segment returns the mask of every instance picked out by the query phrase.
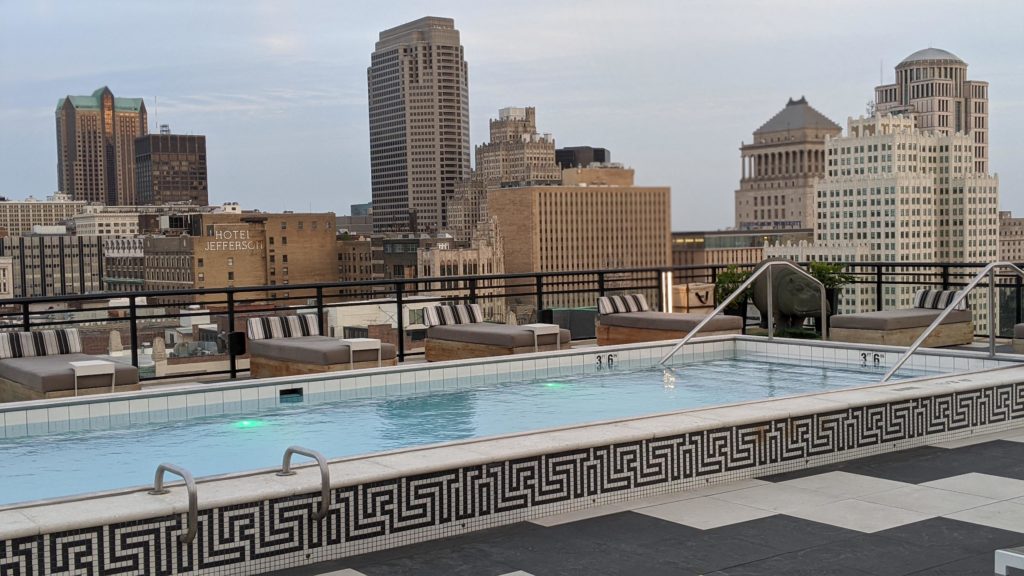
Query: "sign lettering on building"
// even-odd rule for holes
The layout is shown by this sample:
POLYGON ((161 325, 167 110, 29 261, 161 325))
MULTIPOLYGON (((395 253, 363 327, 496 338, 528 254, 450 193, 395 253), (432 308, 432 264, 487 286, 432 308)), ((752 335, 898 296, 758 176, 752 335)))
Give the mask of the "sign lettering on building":
POLYGON ((206 251, 262 251, 264 248, 263 240, 253 239, 249 229, 228 229, 217 227, 213 231, 212 237, 215 239, 206 241, 206 251))

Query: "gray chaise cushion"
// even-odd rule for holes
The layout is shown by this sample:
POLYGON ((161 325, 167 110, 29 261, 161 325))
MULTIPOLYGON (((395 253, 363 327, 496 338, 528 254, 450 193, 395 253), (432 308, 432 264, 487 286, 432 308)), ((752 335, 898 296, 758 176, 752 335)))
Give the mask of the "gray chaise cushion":
POLYGON ((1014 327, 1014 339, 1024 339, 1024 323, 1020 324, 1016 324, 1014 327))
MULTIPOLYGON (((534 347, 534 333, 517 326, 481 322, 468 324, 431 326, 427 332, 427 338, 440 340, 505 347, 509 348, 534 347)), ((538 346, 556 345, 556 334, 538 335, 538 346)), ((572 336, 568 330, 560 329, 562 347, 568 347, 572 336)))
MULTIPOLYGON (((74 371, 69 362, 78 361, 104 359, 81 353, 33 357, 11 358, 0 360, 0 377, 15 382, 33 390, 44 393, 71 390, 75 388, 74 371)), ((139 382, 138 370, 129 364, 115 362, 115 382, 117 386, 132 385, 139 382)), ((79 378, 79 389, 110 387, 110 375, 98 375, 79 378)))
MULTIPOLYGON (((338 339, 327 336, 303 336, 301 337, 277 338, 249 341, 248 346, 249 355, 276 360, 318 365, 325 365, 349 363, 349 347, 341 343, 338 339)), ((377 359, 376 350, 360 350, 355 353, 355 362, 371 362, 377 359)), ((396 357, 396 348, 393 344, 381 343, 381 360, 390 360, 396 357)))
MULTIPOLYGON (((669 331, 688 332, 708 316, 702 314, 674 313, 648 311, 644 312, 636 312, 609 314, 600 316, 600 324, 607 326, 611 326, 669 331)), ((743 319, 738 316, 716 315, 701 331, 712 332, 741 331, 743 319)))
MULTIPOLYGON (((853 314, 833 315, 830 322, 832 328, 872 330, 892 330, 914 328, 924 328, 930 325, 942 311, 935 309, 911 308, 910 309, 888 310, 853 314)), ((943 320, 942 324, 952 324, 972 321, 972 316, 970 310, 954 310, 943 320)))

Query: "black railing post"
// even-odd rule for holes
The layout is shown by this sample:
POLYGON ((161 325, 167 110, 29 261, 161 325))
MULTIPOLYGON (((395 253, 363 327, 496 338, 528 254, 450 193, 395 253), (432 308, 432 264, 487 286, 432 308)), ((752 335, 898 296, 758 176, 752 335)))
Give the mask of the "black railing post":
POLYGON ((1021 299, 1022 293, 1022 278, 1018 275, 1014 275, 1015 279, 1014 291, 1015 309, 1015 325, 1024 322, 1024 314, 1022 314, 1022 303, 1021 299))
POLYGON ((129 320, 130 338, 132 366, 139 367, 138 348, 139 341, 138 334, 136 300, 135 296, 129 296, 129 320))
POLYGON ((398 280, 395 284, 396 318, 397 328, 397 352, 398 362, 403 362, 405 355, 404 323, 403 302, 403 283, 398 280))
POLYGON ((478 280, 475 278, 471 278, 469 281, 469 303, 476 303, 477 297, 478 280))
POLYGON ((665 271, 658 271, 658 288, 659 306, 659 310, 663 312, 671 312, 671 310, 666 310, 667 306, 665 305, 667 301, 665 289, 665 271))
POLYGON ((23 331, 28 332, 30 331, 30 304, 27 302, 23 302, 21 306, 22 310, 22 317, 23 331))
POLYGON ((942 282, 942 290, 949 290, 949 265, 942 265, 941 270, 942 270, 941 274, 942 282))
POLYGON ((229 371, 231 379, 237 379, 237 360, 235 352, 235 348, 232 344, 232 335, 235 331, 235 320, 234 291, 229 289, 226 294, 227 320, 227 344, 229 359, 229 371))
POLYGON ((710 269, 710 283, 712 284, 716 284, 717 282, 717 266, 712 266, 710 269))
POLYGON ((538 275, 535 277, 536 297, 536 321, 541 322, 541 310, 543 310, 544 303, 543 298, 543 279, 542 275, 538 275))
POLYGON ((598 291, 599 297, 604 297, 606 288, 605 283, 605 273, 603 270, 598 272, 598 291))
POLYGON ((882 272, 882 266, 879 264, 875 264, 875 277, 876 299, 876 311, 880 311, 883 310, 883 299, 882 292, 883 288, 882 279, 883 279, 882 272))
POLYGON ((319 327, 320 327, 320 334, 327 334, 327 332, 324 315, 324 310, 323 287, 317 286, 315 293, 316 307, 319 327))

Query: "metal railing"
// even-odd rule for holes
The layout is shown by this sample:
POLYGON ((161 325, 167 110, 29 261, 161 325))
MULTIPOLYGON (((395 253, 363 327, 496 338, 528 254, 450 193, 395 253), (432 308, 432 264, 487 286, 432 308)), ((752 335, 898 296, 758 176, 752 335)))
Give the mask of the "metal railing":
POLYGON ((184 480, 188 496, 187 532, 179 537, 180 542, 186 544, 191 543, 196 536, 198 525, 198 504, 196 484, 190 472, 182 467, 168 463, 162 463, 157 468, 154 481, 154 488, 147 493, 154 495, 160 495, 170 493, 164 486, 164 472, 170 472, 179 476, 184 480))
POLYGON ((283 456, 282 467, 281 471, 276 474, 279 476, 287 476, 296 475, 295 471, 291 470, 291 457, 295 454, 300 454, 315 459, 319 467, 321 478, 321 501, 319 509, 314 515, 315 520, 319 521, 324 519, 328 515, 330 504, 330 474, 328 465, 325 457, 319 452, 314 450, 294 445, 287 448, 283 456))
MULTIPOLYGON (((940 326, 947 316, 965 300, 969 292, 975 288, 983 280, 988 280, 988 302, 994 302, 994 293, 996 281, 995 270, 1000 269, 1010 269, 1020 278, 1024 278, 1024 270, 1010 262, 996 262, 987 265, 971 279, 963 289, 958 291, 955 297, 911 345, 896 364, 884 375, 880 382, 887 382, 909 359, 932 333, 936 329, 940 326)), ((990 357, 995 357, 995 334, 994 315, 991 311, 988 315, 988 351, 990 357)))
MULTIPOLYGON (((0 301, 0 330, 28 330, 59 327, 80 327, 90 334, 85 353, 107 354, 107 334, 118 329, 124 337, 124 357, 136 366, 147 359, 142 349, 155 339, 186 325, 208 321, 216 326, 216 337, 244 330, 246 318, 299 310, 317 314, 324 334, 329 326, 342 326, 350 336, 368 336, 366 328, 354 328, 351 313, 372 305, 389 311, 384 322, 390 326, 400 362, 421 354, 425 327, 420 324, 418 306, 447 302, 473 302, 516 316, 518 323, 553 322, 548 310, 561 307, 594 307, 598 296, 636 292, 644 293, 656 309, 667 311, 672 282, 715 282, 727 265, 695 265, 687 266, 390 279, 327 283, 102 293, 21 298, 0 301), (192 303, 209 311, 189 310, 192 303)), ((854 278, 845 295, 862 286, 874 287, 873 302, 858 302, 861 308, 885 309, 899 307, 891 302, 893 289, 930 287, 948 289, 964 286, 983 264, 938 263, 856 262, 843 265, 854 278)), ((163 375, 144 370, 139 376, 144 380, 207 376, 236 377, 245 373, 244 354, 213 342, 181 345, 189 350, 176 352, 168 339, 168 364, 174 368, 163 375)), ((1003 331, 1022 321, 1022 279, 1017 276, 997 275, 997 286, 1004 301, 1000 323, 1003 331)), ((572 330, 574 339, 591 339, 583 311, 573 311, 579 330, 572 330)), ((738 265, 742 270, 752 270, 756 264, 738 265)), ((506 322, 496 313, 488 321, 506 322)), ((861 289, 857 298, 867 298, 861 289)))
POLYGON ((749 288, 762 274, 766 274, 766 297, 768 338, 773 339, 774 333, 772 269, 780 267, 794 270, 820 287, 820 303, 822 339, 827 341, 827 317, 829 312, 827 302, 825 287, 819 280, 791 262, 783 260, 765 261, 732 293, 726 298, 709 314, 691 330, 661 359, 660 364, 664 365, 690 340, 697 335, 699 331, 725 309, 732 302, 746 292, 749 288))

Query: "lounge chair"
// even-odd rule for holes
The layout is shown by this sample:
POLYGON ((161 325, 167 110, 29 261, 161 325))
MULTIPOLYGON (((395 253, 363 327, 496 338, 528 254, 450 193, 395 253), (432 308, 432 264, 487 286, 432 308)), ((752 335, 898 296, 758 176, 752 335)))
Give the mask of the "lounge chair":
POLYGON ((78 376, 77 380, 72 362, 93 361, 100 360, 111 363, 113 371, 113 392, 140 390, 138 369, 130 364, 115 362, 107 358, 82 353, 82 346, 78 329, 72 328, 26 332, 0 333, 0 402, 66 397, 78 395, 112 392, 112 377, 110 373, 78 376))
POLYGON ((561 349, 570 348, 571 334, 569 330, 559 329, 558 333, 539 334, 535 337, 533 332, 521 326, 498 324, 485 322, 479 304, 447 306, 433 306, 424 309, 425 323, 428 327, 425 344, 425 353, 427 361, 438 361, 506 355, 561 349))
MULTIPOLYGON (((631 295, 603 297, 598 298, 597 339, 599 345, 606 345, 681 339, 708 316, 706 314, 685 313, 685 314, 651 311, 644 296, 640 293, 631 295)), ((743 319, 739 316, 717 315, 700 332, 701 337, 728 334, 737 334, 741 332, 743 319)))
MULTIPOLYGON (((853 314, 831 315, 829 337, 831 341, 901 346, 910 346, 957 295, 957 291, 924 289, 917 292, 914 307, 909 309, 887 310, 853 314)), ((966 309, 966 298, 922 344, 927 347, 938 347, 970 344, 973 340, 974 329, 971 311, 966 309)))
MULTIPOLYGON (((247 323, 248 349, 250 356, 250 375, 255 378, 297 375, 377 367, 377 350, 357 350, 350 360, 351 348, 336 338, 320 335, 318 316, 313 314, 258 317, 248 319, 247 323)), ((396 364, 396 348, 393 344, 381 343, 380 357, 382 366, 392 366, 396 364)))

